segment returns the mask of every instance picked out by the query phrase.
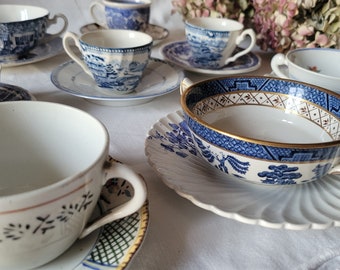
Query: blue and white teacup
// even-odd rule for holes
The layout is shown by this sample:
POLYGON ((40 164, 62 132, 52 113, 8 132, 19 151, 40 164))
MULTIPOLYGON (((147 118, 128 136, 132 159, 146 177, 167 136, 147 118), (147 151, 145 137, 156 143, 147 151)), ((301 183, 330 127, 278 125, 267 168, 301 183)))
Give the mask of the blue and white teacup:
POLYGON ((209 69, 219 69, 231 62, 233 62, 240 57, 252 50, 256 43, 256 37, 255 32, 251 29, 242 30, 244 29, 243 24, 237 21, 223 18, 201 17, 197 18, 186 19, 185 26, 186 39, 193 53, 193 62, 189 63, 194 67, 209 69), (247 47, 236 53, 234 53, 236 48, 248 35, 251 41, 247 47))
POLYGON ((53 17, 49 19, 49 12, 47 9, 35 6, 21 5, 4 5, 0 5, 0 61, 6 61, 15 60, 21 57, 23 57, 38 45, 45 43, 65 32, 68 25, 68 19, 62 14, 57 14, 53 17), (63 23, 61 28, 58 32, 51 34, 47 34, 47 29, 52 25, 57 24, 58 19, 62 19, 63 23))
POLYGON ((111 29, 126 29, 140 31, 145 31, 147 27, 149 22, 150 12, 151 0, 115 0, 111 1, 105 0, 104 1, 91 3, 90 8, 90 12, 92 17, 96 23, 104 27, 111 29), (105 17, 105 20, 101 19, 105 17))
POLYGON ((150 57, 153 38, 149 35, 138 31, 118 29, 112 29, 108 30, 100 30, 84 34, 80 36, 68 31, 63 38, 63 46, 68 55, 77 63, 81 66, 84 71, 94 79, 98 86, 104 88, 112 90, 115 94, 126 94, 135 90, 139 83, 150 57), (70 41, 73 41, 83 55, 81 59, 72 49, 70 41))

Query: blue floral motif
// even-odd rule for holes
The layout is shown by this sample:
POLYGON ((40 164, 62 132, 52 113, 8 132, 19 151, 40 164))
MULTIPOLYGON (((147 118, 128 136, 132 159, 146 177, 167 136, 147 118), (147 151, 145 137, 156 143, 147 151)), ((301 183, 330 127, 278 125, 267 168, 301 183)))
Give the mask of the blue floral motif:
POLYGON ((107 20, 107 24, 109 28, 114 29, 128 29, 140 31, 140 30, 144 30, 147 26, 149 20, 150 8, 149 6, 145 7, 132 9, 118 8, 106 6, 105 11, 107 20))
POLYGON ((149 136, 148 139, 156 139, 161 141, 160 145, 167 151, 172 152, 183 158, 185 158, 189 155, 188 152, 193 155, 197 156, 197 152, 192 139, 191 134, 184 120, 178 124, 170 123, 167 124, 172 128, 172 132, 166 132, 166 136, 164 136, 157 131, 155 135, 149 136))
POLYGON ((328 163, 324 165, 322 165, 318 164, 313 170, 313 171, 315 174, 315 176, 310 180, 316 180, 321 178, 329 171, 331 166, 333 166, 329 163, 328 163))
POLYGON ((213 166, 215 167, 222 171, 226 173, 229 173, 228 168, 226 165, 226 161, 233 169, 233 170, 237 172, 237 174, 232 174, 239 177, 244 177, 240 175, 242 175, 246 174, 249 169, 251 163, 247 162, 243 162, 231 155, 224 155, 222 154, 218 155, 212 152, 209 147, 204 146, 203 142, 198 138, 194 136, 195 142, 196 142, 198 147, 201 151, 202 156, 210 163, 214 163, 214 161, 218 161, 218 164, 213 166))
POLYGON ((265 171, 258 173, 259 178, 260 177, 265 177, 265 179, 260 181, 263 183, 268 184, 288 185, 291 184, 296 184, 296 181, 293 179, 297 179, 302 177, 302 174, 295 171, 298 171, 298 167, 289 167, 286 165, 281 165, 277 166, 273 165, 271 165, 267 168, 271 171, 265 171))

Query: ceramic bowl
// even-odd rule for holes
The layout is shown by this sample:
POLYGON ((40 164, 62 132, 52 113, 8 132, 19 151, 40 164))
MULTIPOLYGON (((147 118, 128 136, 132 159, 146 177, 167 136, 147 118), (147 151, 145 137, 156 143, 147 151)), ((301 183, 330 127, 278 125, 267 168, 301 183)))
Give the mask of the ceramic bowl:
POLYGON ((290 51, 285 55, 279 53, 274 56, 271 61, 271 67, 276 75, 282 78, 288 78, 300 81, 317 85, 336 92, 340 94, 340 50, 324 48, 304 48, 290 51))
POLYGON ((322 178, 326 174, 339 170, 340 136, 340 95, 325 89, 295 81, 283 79, 266 77, 226 77, 199 82, 194 84, 186 79, 182 82, 182 88, 181 105, 183 109, 185 119, 197 148, 201 155, 208 163, 224 172, 255 183, 273 184, 280 185, 305 183, 322 178))
POLYGON ((49 41, 63 33, 66 29, 68 25, 68 19, 62 14, 57 14, 53 17, 49 19, 49 11, 46 9, 41 7, 25 5, 9 5, 0 5, 0 60, 14 60, 24 56, 31 50, 38 45, 49 41), (62 19, 63 23, 61 29, 55 33, 47 35, 47 29, 52 25, 56 24, 58 19, 62 19))

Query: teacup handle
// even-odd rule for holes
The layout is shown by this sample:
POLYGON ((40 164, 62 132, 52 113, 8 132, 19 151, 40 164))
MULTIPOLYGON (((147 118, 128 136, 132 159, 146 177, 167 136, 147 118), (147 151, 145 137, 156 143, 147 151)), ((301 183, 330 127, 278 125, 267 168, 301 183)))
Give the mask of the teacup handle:
POLYGON ((185 77, 185 79, 184 77, 180 84, 180 94, 183 95, 188 88, 192 85, 193 85, 193 82, 189 79, 185 77))
POLYGON ((103 3, 97 2, 92 2, 90 5, 90 12, 91 16, 97 24, 101 26, 106 28, 107 26, 106 21, 101 18, 105 18, 105 6, 103 3), (96 11, 97 9, 101 14, 101 16, 99 17, 97 16, 96 11))
POLYGON ((105 166, 105 174, 104 185, 108 179, 115 178, 121 178, 127 180, 132 186, 134 190, 134 196, 128 201, 123 204, 116 207, 105 213, 105 215, 91 224, 83 230, 79 238, 83 238, 95 230, 102 226, 106 224, 125 217, 132 214, 140 209, 143 205, 147 197, 147 189, 143 179, 135 172, 131 168, 126 165, 113 161, 106 161, 105 166))
POLYGON ((64 22, 63 23, 62 29, 55 33, 51 34, 50 34, 44 38, 43 42, 47 42, 59 36, 66 31, 66 30, 68 26, 68 20, 66 16, 63 14, 59 13, 55 15, 51 18, 48 18, 47 21, 47 27, 51 26, 52 24, 56 24, 59 18, 60 19, 64 22))
POLYGON ((250 36, 251 40, 249 46, 243 50, 237 53, 231 57, 226 60, 225 65, 231 62, 233 62, 238 58, 246 54, 250 51, 252 50, 256 43, 256 35, 253 29, 246 29, 237 37, 235 42, 237 46, 238 45, 244 40, 246 36, 250 36))
POLYGON ((280 53, 279 53, 275 55, 274 56, 271 61, 271 67, 275 74, 276 75, 281 78, 288 79, 289 79, 282 71, 281 73, 279 66, 286 65, 284 66, 288 66, 287 60, 284 54, 280 53))
POLYGON ((81 51, 81 47, 80 45, 79 38, 75 33, 71 32, 66 32, 63 38, 63 46, 66 52, 70 57, 71 58, 89 75, 93 78, 93 76, 91 72, 84 61, 75 53, 70 45, 70 42, 68 41, 72 40, 75 44, 77 48, 81 51))

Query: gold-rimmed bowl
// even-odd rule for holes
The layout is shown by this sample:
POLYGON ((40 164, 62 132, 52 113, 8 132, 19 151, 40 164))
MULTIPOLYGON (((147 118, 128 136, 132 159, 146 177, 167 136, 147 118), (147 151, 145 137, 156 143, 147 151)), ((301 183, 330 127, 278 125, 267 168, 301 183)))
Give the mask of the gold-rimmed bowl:
POLYGON ((217 78, 196 83, 184 79, 181 88, 181 103, 185 120, 192 135, 196 147, 203 159, 213 166, 226 173, 254 183, 272 184, 277 185, 300 184, 320 179, 326 174, 340 172, 339 158, 340 152, 340 95, 331 91, 297 81, 260 76, 246 76, 242 77, 233 77, 217 78))

